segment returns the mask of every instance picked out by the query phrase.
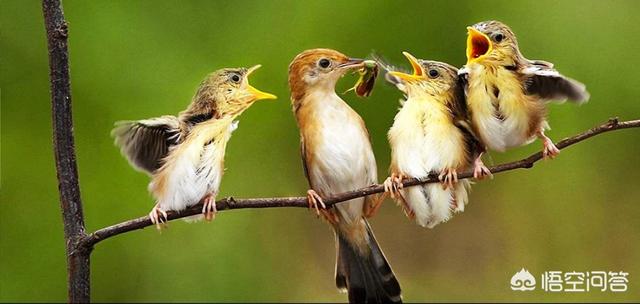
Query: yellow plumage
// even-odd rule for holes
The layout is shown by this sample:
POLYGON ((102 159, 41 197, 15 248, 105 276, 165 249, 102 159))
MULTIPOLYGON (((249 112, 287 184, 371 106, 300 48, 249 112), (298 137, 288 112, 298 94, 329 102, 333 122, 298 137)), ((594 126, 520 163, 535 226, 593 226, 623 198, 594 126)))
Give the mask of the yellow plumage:
POLYGON ((387 80, 396 85, 407 97, 395 118, 393 125, 387 134, 392 151, 390 172, 391 176, 385 182, 385 187, 398 202, 403 204, 406 213, 415 219, 419 225, 431 228, 449 219, 454 211, 463 211, 468 199, 467 193, 470 185, 468 180, 457 181, 457 172, 471 167, 471 161, 474 156, 477 141, 467 127, 467 113, 462 88, 458 81, 457 69, 445 63, 415 59, 411 54, 404 52, 415 70, 412 75, 394 71, 387 73, 387 80), (440 174, 443 184, 429 184, 402 188, 400 182, 403 177, 424 178, 433 173, 440 174))

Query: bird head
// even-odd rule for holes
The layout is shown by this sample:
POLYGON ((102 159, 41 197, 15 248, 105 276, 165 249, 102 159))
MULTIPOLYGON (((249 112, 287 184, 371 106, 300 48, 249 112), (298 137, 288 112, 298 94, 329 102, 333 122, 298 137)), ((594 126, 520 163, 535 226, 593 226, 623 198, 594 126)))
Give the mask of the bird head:
POLYGON ((508 26, 498 21, 485 21, 473 25, 467 28, 468 32, 466 53, 467 59, 467 64, 476 63, 483 64, 508 65, 512 65, 522 58, 515 35, 508 26))
POLYGON ((408 59, 414 71, 410 74, 398 71, 391 71, 386 74, 386 79, 393 84, 410 98, 413 96, 426 94, 437 97, 445 97, 439 99, 444 101, 450 99, 448 94, 453 94, 455 88, 458 82, 457 68, 442 62, 417 59, 408 52, 403 52, 404 56, 408 59))
POLYGON ((201 83, 193 99, 190 112, 206 112, 213 113, 216 118, 223 117, 229 115, 239 115, 256 101, 264 99, 277 99, 275 95, 261 91, 250 85, 248 78, 261 65, 256 65, 250 68, 227 68, 218 70, 208 75, 201 83))
POLYGON ((337 51, 329 49, 311 49, 298 54, 291 63, 289 67, 289 84, 292 96, 291 97, 294 102, 302 100, 306 93, 313 90, 334 91, 337 80, 343 76, 349 71, 363 68, 364 64, 364 59, 359 59, 351 58, 337 51))

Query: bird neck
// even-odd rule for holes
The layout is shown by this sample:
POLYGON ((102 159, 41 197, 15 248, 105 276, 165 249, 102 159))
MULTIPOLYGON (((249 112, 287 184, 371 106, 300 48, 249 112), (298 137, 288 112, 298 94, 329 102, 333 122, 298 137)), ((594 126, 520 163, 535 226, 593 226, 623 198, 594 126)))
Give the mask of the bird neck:
POLYGON ((194 126, 190 133, 189 140, 196 144, 196 146, 201 146, 215 139, 216 140, 221 143, 226 143, 230 137, 231 133, 234 129, 233 124, 233 120, 236 116, 229 115, 216 119, 211 119, 194 126))
POLYGON ((324 124, 328 120, 336 119, 336 118, 348 120, 357 117, 357 113, 342 100, 334 91, 318 90, 316 91, 312 91, 305 95, 305 97, 297 103, 294 103, 294 112, 298 125, 301 130, 306 129, 307 125, 324 124))
POLYGON ((319 86, 310 88, 298 99, 292 99, 293 108, 296 113, 302 108, 312 109, 312 110, 316 111, 324 107, 348 107, 348 105, 337 95, 335 91, 335 87, 328 88, 324 86, 319 86))
POLYGON ((420 107, 432 107, 437 106, 435 107, 443 106, 447 103, 446 100, 446 96, 434 95, 429 94, 425 93, 421 93, 419 94, 412 94, 408 96, 405 102, 405 105, 408 105, 420 107))

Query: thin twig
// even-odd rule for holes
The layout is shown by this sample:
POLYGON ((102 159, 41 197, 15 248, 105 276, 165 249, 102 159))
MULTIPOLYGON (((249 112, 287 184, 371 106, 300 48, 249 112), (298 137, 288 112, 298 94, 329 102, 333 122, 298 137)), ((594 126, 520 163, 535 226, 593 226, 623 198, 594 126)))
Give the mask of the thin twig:
MULTIPOLYGON (((243 199, 235 199, 229 196, 216 202, 218 211, 234 209, 256 208, 291 207, 309 208, 306 197, 259 198, 243 199)), ((137 229, 142 229, 152 224, 148 216, 146 216, 124 222, 101 229, 89 234, 85 240, 86 246, 92 246, 97 243, 108 238, 137 229)), ((599 134, 615 130, 640 127, 640 120, 636 120, 619 122, 617 118, 612 118, 607 122, 577 135, 560 141, 556 145, 560 150, 599 134)), ((324 199, 325 204, 329 207, 337 203, 364 196, 384 192, 384 185, 377 184, 371 186, 338 194, 324 199)), ((524 159, 491 167, 490 171, 494 174, 520 168, 531 168, 535 163, 543 158, 542 152, 538 152, 524 159)), ((201 213, 202 202, 180 212, 168 212, 169 221, 201 213)), ((440 182, 435 174, 421 179, 405 179, 402 184, 407 187, 423 184, 440 182)), ((466 171, 457 175, 460 179, 473 177, 473 171, 466 171)))
POLYGON ((90 301, 90 293, 89 274, 90 270, 89 261, 91 247, 82 246, 86 237, 78 177, 74 143, 68 58, 67 27, 60 0, 43 0, 42 5, 47 36, 49 57, 53 132, 53 142, 61 208, 63 219, 67 258, 68 288, 68 301, 74 303, 90 301))

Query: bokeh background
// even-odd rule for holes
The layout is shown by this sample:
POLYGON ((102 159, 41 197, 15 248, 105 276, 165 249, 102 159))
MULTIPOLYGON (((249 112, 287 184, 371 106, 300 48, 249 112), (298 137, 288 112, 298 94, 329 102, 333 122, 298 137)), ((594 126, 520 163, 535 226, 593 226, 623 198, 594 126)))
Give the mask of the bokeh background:
MULTIPOLYGON (((615 116, 625 119, 640 118, 638 59, 640 48, 637 14, 640 8, 637 1, 160 1, 63 1, 70 28, 70 58, 77 155, 86 222, 89 231, 148 213, 153 203, 146 189, 149 177, 132 169, 115 148, 109 133, 115 121, 146 118, 178 112, 185 108, 203 76, 217 68, 264 64, 251 80, 257 87, 280 96, 276 102, 259 102, 242 115, 241 122, 228 147, 221 196, 247 197, 298 196, 307 190, 298 153, 298 133, 290 108, 287 84, 287 67, 294 55, 308 48, 331 47, 361 58, 374 51, 398 65, 408 66, 400 51, 407 50, 419 57, 445 61, 461 67, 465 61, 466 26, 487 19, 500 19, 514 28, 526 57, 553 61, 561 72, 587 84, 592 101, 580 107, 571 104, 551 105, 549 135, 557 140, 582 131, 615 116)), ((508 172, 474 186, 468 210, 430 231, 408 221, 393 203, 386 203, 371 224, 401 283, 405 301, 640 301, 640 131, 625 130, 596 137, 564 151, 558 159, 537 164, 533 169, 508 172), (514 292, 508 287, 511 276, 524 266, 538 278, 543 271, 629 271, 629 290, 625 293, 591 291, 583 293, 514 292)), ((162 234, 153 229, 132 232, 98 244, 92 256, 92 299, 96 301, 345 301, 347 296, 337 293, 333 283, 335 249, 330 229, 305 209, 223 211, 213 223, 173 222, 162 234)), ((66 301, 64 243, 51 144, 50 113, 46 43, 39 0, 0 2, 1 118, 0 301, 66 301)), ((364 100, 347 93, 344 98, 362 115, 370 130, 382 180, 386 176, 390 151, 385 137, 401 98, 398 91, 380 80, 371 98, 364 100)), ((490 157, 495 164, 518 159, 542 148, 540 142, 490 157)), ((341 81, 339 91, 348 88, 356 79, 352 76, 341 81)))

